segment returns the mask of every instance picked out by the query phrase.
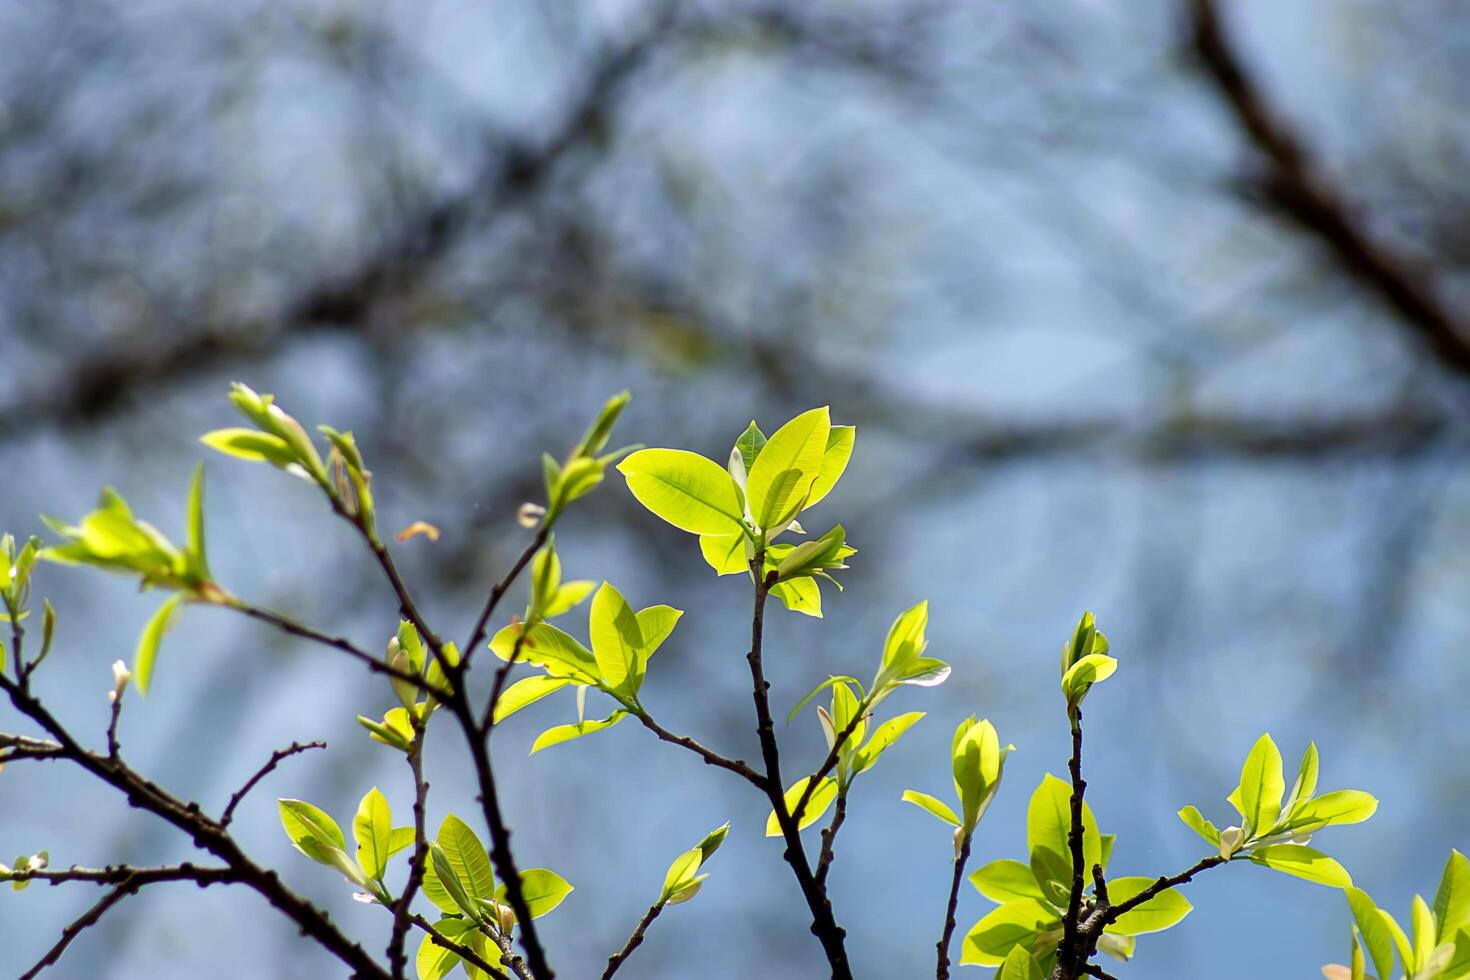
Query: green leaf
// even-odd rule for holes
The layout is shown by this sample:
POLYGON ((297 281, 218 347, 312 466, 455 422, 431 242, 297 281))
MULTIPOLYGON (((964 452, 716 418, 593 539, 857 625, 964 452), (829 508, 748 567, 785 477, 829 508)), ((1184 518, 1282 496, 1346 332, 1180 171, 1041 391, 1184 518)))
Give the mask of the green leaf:
MULTIPOLYGON (((523 895, 529 908, 532 919, 539 919, 559 906, 574 889, 568 882, 559 875, 547 869, 528 869, 520 874, 523 895)), ((508 904, 506 885, 501 885, 497 890, 496 897, 502 904, 508 904)))
POLYGON ((640 665, 640 672, 646 669, 647 662, 671 633, 683 615, 683 611, 663 604, 645 608, 635 613, 642 639, 642 644, 638 651, 640 665))
POLYGON ((576 451, 576 455, 595 456, 603 450, 607 443, 618 418, 631 399, 630 391, 623 390, 607 401, 585 434, 576 451))
POLYGON ((140 636, 135 653, 133 672, 135 681, 140 694, 146 695, 160 642, 165 632, 170 629, 176 620, 176 615, 183 600, 183 594, 174 594, 164 602, 149 620, 140 636))
POLYGON ((749 470, 746 491, 749 509, 757 525, 763 529, 776 528, 793 518, 802 507, 821 468, 830 430, 829 409, 822 407, 801 414, 784 425, 771 436, 749 470))
POLYGON ((208 567, 204 515, 204 467, 201 463, 196 466, 191 484, 188 502, 187 552, 193 565, 194 572, 203 579, 211 578, 208 567))
POLYGON ((1394 942, 1392 932, 1375 904, 1366 892, 1354 887, 1345 888, 1345 895, 1356 924, 1379 977, 1392 978, 1394 966, 1394 942))
POLYGON ((789 611, 801 613, 816 618, 822 618, 821 594, 817 582, 810 576, 775 583, 770 589, 770 594, 778 598, 789 611))
POLYGON ((405 849, 414 845, 416 841, 416 829, 410 825, 404 827, 392 828, 389 837, 388 854, 390 858, 405 849))
POLYGON ((1314 742, 1309 742, 1301 761, 1298 774, 1282 809, 1282 813, 1291 814, 1297 804, 1311 799, 1315 792, 1318 778, 1319 762, 1318 751, 1314 742))
POLYGON ((1059 920, 1051 909, 1031 899, 1019 899, 999 906, 977 922, 965 937, 962 948, 961 963, 965 965, 1000 966, 1013 949, 1019 946, 1030 948, 1039 934, 1048 931, 1059 924, 1059 920))
POLYGON ((1010 859, 1000 859, 986 864, 969 875, 969 881, 983 895, 994 902, 1001 903, 1022 899, 1029 899, 1041 902, 1046 901, 1046 897, 1039 887, 1029 867, 1022 862, 1010 859))
POLYGON ((643 661, 640 656, 643 638, 636 614, 621 594, 609 582, 603 582, 593 599, 590 612, 589 631, 592 649, 602 678, 612 691, 632 697, 636 695, 643 678, 643 661))
POLYGON ((847 425, 834 425, 830 428, 818 475, 813 483, 805 509, 809 509, 814 506, 828 494, 845 471, 851 456, 855 439, 855 427, 847 425))
POLYGON ((678 528, 692 533, 721 535, 742 532, 741 513, 736 487, 729 474, 712 461, 695 453, 670 449, 644 449, 629 456, 616 467, 626 478, 631 493, 652 513, 678 528))
MULTIPOLYGON (((1066 857, 1071 854, 1068 839, 1071 823, 1070 803, 1072 791, 1071 785, 1048 773, 1030 799, 1027 814, 1027 830, 1028 852, 1033 852, 1039 847, 1044 847, 1066 857)), ((1083 817, 1083 834, 1084 870, 1089 873, 1093 864, 1101 862, 1101 842, 1096 822, 1088 804, 1084 801, 1082 809, 1083 817)))
POLYGON ((1181 820, 1215 848, 1220 847, 1220 835, 1219 831, 1212 822, 1204 818, 1198 809, 1194 805, 1189 805, 1178 811, 1178 815, 1181 820))
MULTIPOLYGON (((1192 910, 1191 904, 1174 889, 1166 889, 1118 918, 1116 922, 1108 926, 1108 931, 1126 935, 1138 935, 1162 931, 1178 923, 1192 910)), ((1116 906, 1131 900, 1155 884, 1155 879, 1143 877, 1119 877, 1107 882, 1110 903, 1116 906)))
POLYGON ((700 848, 696 847, 682 853, 674 859, 666 873, 660 899, 661 904, 668 901, 694 883, 704 858, 700 848))
POLYGON ((1285 790, 1281 755, 1269 734, 1263 734, 1253 746, 1243 766, 1239 787, 1242 815, 1248 823, 1251 837, 1263 835, 1275 825, 1279 816, 1282 797, 1285 790))
POLYGON ((527 627, 523 624, 516 624, 500 629, 491 640, 490 648, 502 661, 510 661, 522 630, 526 637, 521 641, 517 661, 543 667, 553 676, 570 679, 584 685, 598 685, 600 678, 599 666, 593 654, 567 633, 550 624, 536 623, 527 627))
POLYGON ((856 753, 852 763, 852 775, 856 775, 872 767, 884 751, 893 744, 914 724, 924 716, 925 712, 910 712, 895 717, 886 721, 877 727, 867 742, 856 753))
POLYGON ((441 823, 430 851, 435 855, 425 870, 423 889, 427 898, 443 911, 453 914, 462 913, 478 917, 481 900, 494 898, 495 884, 488 855, 474 831, 452 812, 441 823))
POLYGON ((788 714, 786 721, 788 725, 809 701, 823 690, 836 683, 846 683, 861 686, 855 678, 845 675, 832 675, 816 686, 802 698, 788 714))
POLYGON ((266 462, 283 469, 296 463, 296 454, 285 440, 277 436, 243 427, 232 427, 212 431, 201 437, 200 442, 224 454, 249 461, 266 462))
POLYGON ((699 538, 701 553, 708 564, 721 576, 749 572, 749 558, 746 547, 748 539, 742 532, 728 534, 702 534, 699 538))
POLYGON ((543 732, 535 741, 531 750, 531 755, 543 749, 610 728, 624 719, 628 715, 625 710, 617 709, 605 719, 584 721, 579 723, 556 726, 543 732))
POLYGON ((928 602, 924 600, 900 614, 891 627, 885 641, 881 664, 880 677, 891 669, 896 671, 922 655, 927 646, 925 635, 928 619, 928 602))
POLYGON ((392 829, 390 809, 386 799, 377 787, 373 787, 362 799, 353 823, 354 837, 357 844, 357 860, 360 868, 370 878, 380 881, 386 870, 391 850, 392 829))
POLYGON ((1063 676, 1061 686, 1064 694, 1070 704, 1079 704, 1092 685, 1108 678, 1116 671, 1117 660, 1109 656, 1094 653, 1081 658, 1071 666, 1063 676))
POLYGON ((1452 850, 1439 883, 1433 905, 1433 911, 1438 924, 1437 941, 1442 943, 1454 937, 1463 929, 1470 927, 1470 861, 1459 850, 1452 850))
POLYGON ((1355 790, 1342 790, 1328 793, 1316 798, 1300 803, 1287 824, 1287 828, 1299 834, 1311 833, 1330 825, 1353 824, 1366 820, 1375 813, 1379 802, 1368 793, 1355 790))
MULTIPOLYGON (((836 781, 830 777, 823 777, 812 793, 802 814, 798 829, 804 829, 819 820, 836 798, 838 787, 836 781)), ((812 776, 807 776, 797 781, 785 792, 784 799, 787 812, 792 812, 801 799, 812 776)), ((765 836, 770 837, 779 837, 783 833, 774 808, 767 818, 765 836)))
POLYGON ((1072 879, 1072 868, 1070 856, 1045 845, 1039 845, 1030 850, 1030 868, 1034 879, 1048 901, 1059 909, 1065 908, 1069 902, 1072 879))
POLYGON ((1436 927, 1431 909, 1420 895, 1415 895, 1411 904, 1411 919, 1413 935, 1413 945, 1415 952, 1415 971, 1423 971, 1435 945, 1436 927))
POLYGON ((902 795, 901 799, 919 807, 942 821, 957 827, 961 826, 961 821, 947 804, 930 795, 912 790, 906 790, 902 795))
POLYGON ((521 709, 572 683, 571 679, 546 675, 534 675, 517 681, 503 690, 495 708, 493 720, 497 724, 521 709))
MULTIPOLYGON (((461 962, 458 954, 435 944, 431 936, 426 933, 419 947, 416 958, 416 967, 419 980, 440 980, 451 972, 461 962)), ((434 925, 435 930, 448 939, 464 944, 464 934, 475 929, 474 923, 465 919, 455 918, 444 918, 434 925)))
POLYGON ((741 456, 744 471, 748 474, 767 441, 766 437, 759 428, 756 422, 752 420, 747 428, 736 441, 735 449, 741 456))
POLYGON ((996 975, 995 980, 1041 980, 1042 976, 1040 968, 1027 948, 1023 945, 1016 945, 1010 950, 996 975))
POLYGON ((1250 859, 1257 864, 1316 883, 1339 888, 1350 888, 1353 882, 1348 872, 1337 862, 1326 855, 1310 847, 1294 844, 1274 844, 1256 848, 1250 852, 1250 859))
POLYGON ((313 861, 335 867, 338 862, 331 852, 335 851, 345 854, 346 843, 342 832, 336 823, 328 814, 311 804, 296 799, 279 799, 278 806, 283 827, 295 848, 313 861))

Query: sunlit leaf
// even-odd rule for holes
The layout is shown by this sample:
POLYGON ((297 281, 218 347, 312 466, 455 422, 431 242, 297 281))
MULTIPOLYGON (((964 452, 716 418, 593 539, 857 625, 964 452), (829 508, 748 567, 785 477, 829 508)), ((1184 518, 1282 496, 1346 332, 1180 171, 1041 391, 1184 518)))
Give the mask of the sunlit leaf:
POLYGON ((534 742, 530 752, 534 754, 546 748, 605 730, 617 724, 627 716, 626 710, 618 709, 604 719, 583 721, 579 723, 556 726, 543 732, 534 742))
POLYGON ((966 935, 962 948, 961 963, 965 965, 1000 966, 1015 947, 1021 946, 1029 949, 1038 935, 1056 926, 1059 921, 1051 909, 1031 899, 1021 899, 1005 903, 992 911, 977 922, 966 935))
MULTIPOLYGON (((836 781, 830 777, 823 777, 812 792, 800 819, 798 829, 804 829, 819 820, 836 798, 838 789, 836 781)), ((785 793, 784 798, 786 811, 791 814, 800 801, 812 777, 808 776, 797 781, 785 793)), ((774 807, 767 818, 765 834, 768 838, 781 836, 783 832, 776 814, 774 807)))
POLYGON ((1352 884, 1351 876, 1342 865, 1326 855, 1310 847, 1294 844, 1274 844, 1256 848, 1249 854, 1252 861, 1263 866, 1316 883, 1339 888, 1350 888, 1352 884))
POLYGON ((140 694, 147 693, 160 643, 164 634, 173 626, 184 598, 182 594, 174 594, 163 603, 149 620, 141 634, 135 652, 133 671, 135 682, 140 694))
POLYGON ((687 451, 670 449, 645 449, 628 456, 616 468, 626 477, 630 492, 651 512, 676 527, 692 533, 722 535, 741 532, 741 509, 735 485, 727 472, 707 458, 687 451))

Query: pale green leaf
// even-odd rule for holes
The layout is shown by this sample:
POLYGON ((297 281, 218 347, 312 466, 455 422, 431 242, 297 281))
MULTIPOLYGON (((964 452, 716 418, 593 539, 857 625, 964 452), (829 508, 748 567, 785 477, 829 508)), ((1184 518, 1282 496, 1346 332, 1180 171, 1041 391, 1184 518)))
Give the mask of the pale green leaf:
POLYGON ((1053 928, 1059 921, 1051 909, 1031 899, 1019 899, 1004 904, 993 910, 974 925, 965 937, 962 948, 961 963, 965 965, 1000 966, 1015 947, 1021 946, 1029 949, 1038 935, 1053 928))
POLYGON ((579 723, 556 726, 543 732, 535 741, 531 750, 532 754, 552 746, 602 731, 615 725, 628 716, 626 711, 619 709, 603 719, 583 721, 579 723))
MULTIPOLYGON (((540 918, 558 907, 574 889, 568 882, 559 875, 547 869, 528 869, 520 874, 523 895, 528 906, 532 919, 540 918)), ((508 904, 506 885, 502 884, 497 891, 497 899, 503 904, 508 904)))
MULTIPOLYGON (((804 829, 819 820, 836 798, 838 789, 836 781, 830 777, 823 777, 811 794, 800 820, 798 829, 804 829)), ((794 783, 784 794, 785 808, 788 813, 792 812, 800 801, 812 777, 806 776, 794 783)), ((774 808, 767 818, 765 835, 769 837, 778 837, 783 833, 774 808)))
POLYGON ((1019 899, 1046 900, 1029 867, 1022 862, 1010 859, 1000 859, 986 864, 969 875, 969 881, 985 897, 997 903, 1003 903, 1019 899))
POLYGON ((1327 793, 1299 804, 1287 825, 1288 829, 1299 834, 1311 833, 1326 826, 1358 823, 1368 819, 1377 809, 1378 801, 1368 793, 1355 790, 1343 790, 1327 793))
POLYGON ((1282 809, 1284 814, 1291 814, 1296 804, 1310 800, 1316 791, 1319 767, 1319 754, 1314 742, 1309 742, 1299 766, 1299 771, 1282 809))
POLYGON ((1103 681, 1116 672, 1117 660, 1109 656, 1093 653, 1081 658, 1071 665, 1063 676, 1061 684, 1062 690, 1069 703, 1079 703, 1093 684, 1103 681))
POLYGON ((813 507, 828 494, 845 471, 852 453, 855 439, 855 427, 848 425, 834 425, 830 428, 818 475, 813 482, 806 505, 806 509, 813 507))
POLYGON ((1379 976, 1385 978, 1393 977, 1394 959, 1394 942, 1391 930, 1371 898, 1361 889, 1350 887, 1344 891, 1358 929, 1379 976))
POLYGON ((671 633, 683 615, 682 611, 667 605, 656 605, 637 611, 636 617, 642 637, 642 644, 639 650, 639 659, 645 670, 649 659, 659 648, 671 633))
POLYGON ((1461 930, 1470 927, 1470 861, 1459 850, 1452 850, 1439 883, 1433 905, 1433 910, 1438 926, 1437 941, 1442 943, 1457 935, 1461 930))
POLYGON ((497 632, 491 641, 490 648, 501 660, 510 661, 517 650, 517 642, 523 629, 526 637, 520 641, 517 661, 543 667, 554 676, 568 678, 582 684, 595 685, 599 682, 599 668, 595 656, 567 633, 550 624, 536 623, 527 628, 522 624, 509 625, 497 632))
POLYGON ((161 639, 174 623, 183 599, 183 594, 174 594, 163 603, 149 620, 141 634, 135 652, 133 671, 134 681, 141 695, 146 695, 161 639))
POLYGON ((702 534, 699 538, 701 553, 708 564, 721 576, 749 572, 749 560, 746 547, 747 537, 742 533, 730 533, 728 534, 702 534))
POLYGON ((571 679, 546 675, 535 675, 518 680, 503 690, 496 704, 493 719, 496 724, 523 708, 572 683, 571 679))
POLYGON ((931 795, 907 789, 902 795, 901 799, 917 806, 931 814, 942 821, 957 827, 961 826, 961 821, 949 806, 931 795))
POLYGON ((474 831, 462 820, 452 813, 443 819, 436 836, 436 842, 453 869, 456 877, 468 896, 475 901, 493 898, 495 891, 495 883, 487 852, 474 831))
POLYGON ((1037 962, 1026 947, 1018 944, 1012 947, 996 974, 995 980, 1042 980, 1042 974, 1037 962))
POLYGON ((609 582, 603 582, 592 600, 589 622, 590 641, 601 677, 612 691, 634 696, 643 681, 643 662, 639 654, 643 639, 636 614, 621 594, 609 582))
POLYGON ((709 459, 691 452, 669 449, 645 449, 628 456, 616 468, 626 477, 630 492, 651 512, 676 527, 692 533, 722 535, 742 532, 741 509, 735 484, 727 472, 709 459))
POLYGON ((767 441, 766 437, 753 419, 747 428, 736 441, 735 450, 740 454, 745 471, 747 475, 767 441))
POLYGON ((200 442, 226 455, 250 461, 266 462, 283 469, 296 463, 296 454, 285 440, 275 435, 241 427, 231 427, 212 431, 201 437, 200 442))
POLYGON ((293 845, 302 853, 314 861, 331 866, 337 863, 331 851, 345 852, 346 842, 343 834, 338 825, 328 814, 311 804, 296 799, 279 799, 278 806, 282 825, 293 845))
POLYGON ((1178 811, 1178 815, 1181 820, 1215 848, 1220 847, 1220 832, 1211 821, 1205 819, 1195 806, 1189 805, 1178 811))
POLYGON ((781 600, 783 604, 788 610, 817 618, 822 618, 822 606, 820 589, 815 579, 811 577, 801 577, 786 581, 778 582, 770 587, 770 594, 781 600))
MULTIPOLYGON (((440 980, 451 972, 461 962, 458 954, 434 943, 433 938, 426 933, 419 947, 416 958, 417 980, 440 980)), ((475 929, 474 924, 468 920, 457 918, 444 918, 434 925, 435 930, 445 938, 464 944, 464 933, 475 929)))
POLYGON ((204 467, 201 463, 196 466, 192 480, 188 499, 187 520, 187 551, 193 565, 193 571, 201 577, 207 579, 210 575, 207 558, 204 513, 204 467))
POLYGON ((1241 812, 1248 823, 1251 836, 1263 835, 1274 826, 1279 815, 1282 798, 1285 789, 1281 755, 1269 734, 1263 734, 1251 750, 1243 766, 1239 787, 1241 812))
POLYGON ((820 470, 830 431, 829 409, 823 407, 803 413, 785 424, 771 436, 748 471, 747 494, 750 512, 759 527, 769 528, 777 526, 793 517, 804 503, 820 470))
POLYGON ((386 799, 377 787, 373 787, 362 799, 353 823, 354 837, 357 844, 357 860, 360 868, 370 879, 381 879, 385 873, 391 851, 392 835, 391 812, 386 799))
POLYGON ((1352 881, 1347 871, 1337 861, 1314 849, 1303 845, 1291 844, 1273 844, 1254 849, 1250 854, 1251 861, 1260 865, 1316 883, 1339 888, 1351 887, 1352 881))
MULTIPOLYGON (((1061 855, 1070 855, 1068 836, 1071 825, 1070 803, 1072 792, 1071 785, 1048 773, 1030 799, 1027 812, 1027 830, 1028 852, 1033 852, 1039 847, 1045 847, 1061 855)), ((1093 864, 1101 862, 1101 842, 1096 822, 1088 804, 1084 801, 1082 809, 1083 817, 1083 834, 1084 870, 1089 872, 1093 864)))

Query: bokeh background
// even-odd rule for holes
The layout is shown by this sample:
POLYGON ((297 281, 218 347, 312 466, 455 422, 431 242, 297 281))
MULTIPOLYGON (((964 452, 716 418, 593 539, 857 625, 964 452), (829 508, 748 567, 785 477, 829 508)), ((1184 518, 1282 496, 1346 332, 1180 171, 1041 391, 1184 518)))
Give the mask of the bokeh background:
MULTIPOLYGON (((177 534, 201 431, 232 423, 227 381, 272 391, 301 419, 356 429, 375 474, 385 528, 428 519, 446 533, 399 546, 401 560, 443 632, 465 633, 485 590, 526 542, 514 511, 538 492, 540 451, 564 452, 605 397, 626 386, 636 395, 618 437, 723 456, 751 416, 773 426, 817 403, 859 428, 853 467, 819 512, 861 548, 822 621, 774 613, 766 658, 781 712, 827 672, 871 673, 892 616, 928 596, 932 653, 955 664, 950 682, 888 702, 931 714, 858 783, 832 881, 860 976, 909 978, 930 971, 947 881, 949 833, 898 797, 907 786, 948 795, 947 750, 954 722, 978 712, 1020 747, 976 844, 976 862, 1022 854, 1025 800, 1044 771, 1063 772, 1067 748, 1055 655, 1082 608, 1094 609, 1124 667, 1088 704, 1088 794, 1105 830, 1119 833, 1115 873, 1171 873, 1200 855, 1174 810, 1192 801, 1218 820, 1250 742, 1269 729, 1292 763, 1310 737, 1321 746, 1324 788, 1365 787, 1384 801, 1372 823, 1318 837, 1386 908, 1433 889, 1449 848, 1470 846, 1469 622, 1470 392, 1470 18, 1457 0, 1134 0, 928 0, 492 2, 98 2, 0 7, 0 528, 36 533, 39 512, 79 516, 108 482, 158 525, 177 534)), ((567 695, 516 716, 494 740, 518 858, 563 872, 577 891, 543 926, 561 976, 592 977, 653 898, 669 859, 727 818, 734 829, 700 898, 665 915, 623 973, 644 978, 820 977, 824 963, 755 793, 632 725, 527 757, 534 734, 573 715, 567 695)), ((384 917, 286 845, 271 797, 305 796, 345 820, 372 784, 407 811, 406 768, 352 722, 392 704, 387 686, 332 655, 202 608, 167 638, 153 692, 124 711, 124 753, 169 788, 216 808, 278 745, 325 737, 332 750, 291 760, 251 798, 236 825, 249 848, 371 946, 387 941, 384 917)), ((688 611, 651 672, 644 700, 665 725, 747 758, 756 756, 745 663, 749 588, 709 573, 691 539, 642 512, 615 477, 559 527, 568 575, 613 579, 636 605, 666 602, 688 611)), ((233 592, 378 648, 397 622, 391 595, 306 483, 218 456, 207 461, 213 565, 233 592)), ((165 884, 130 899, 71 948, 57 977, 320 978, 342 973, 251 893, 165 884)), ((1178 929, 1143 941, 1124 977, 1307 977, 1346 954, 1349 916, 1340 894, 1247 865, 1212 871, 1187 889, 1198 911, 1178 929)), ((0 853, 48 849, 57 864, 187 860, 189 844, 71 769, 33 762, 0 774, 0 853)), ((36 583, 63 617, 39 690, 70 725, 102 740, 112 660, 127 656, 155 601, 119 578, 47 567, 36 583)), ((76 885, 0 897, 0 974, 18 975, 96 895, 76 885)), ((454 732, 430 745, 431 817, 476 811, 454 732)), ((817 764, 825 746, 810 714, 783 733, 788 771, 817 764)), ((991 906, 966 889, 961 930, 991 906)), ((0 728, 27 730, 5 706, 0 728)))

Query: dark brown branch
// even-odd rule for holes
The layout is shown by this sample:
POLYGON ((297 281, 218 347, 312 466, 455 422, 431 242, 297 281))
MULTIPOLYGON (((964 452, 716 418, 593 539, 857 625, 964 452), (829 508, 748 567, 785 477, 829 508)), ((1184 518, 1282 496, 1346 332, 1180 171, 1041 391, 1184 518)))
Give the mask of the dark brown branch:
POLYGON ((1154 883, 1130 899, 1108 909, 1099 919, 1096 929, 1100 933, 1102 928, 1115 922, 1123 915, 1150 900, 1163 891, 1191 881, 1196 874, 1222 864, 1227 863, 1227 859, 1216 854, 1202 859, 1184 872, 1171 876, 1158 878, 1154 883))
POLYGON ((136 890, 125 885, 119 885, 109 891, 83 914, 64 928, 60 938, 31 969, 22 974, 20 980, 33 980, 47 967, 56 963, 71 943, 81 932, 97 923, 108 910, 136 890))
POLYGON ((414 786, 413 816, 414 820, 414 848, 410 861, 409 876, 403 891, 393 905, 393 924, 388 951, 390 967, 395 977, 404 976, 406 969, 405 944, 409 925, 411 921, 410 907, 422 883, 428 855, 426 824, 426 803, 429 784, 424 780, 422 760, 426 721, 415 712, 408 712, 415 735, 406 755, 414 786))
POLYGON ((139 887, 150 884, 175 881, 191 881, 203 886, 240 881, 239 873, 228 867, 201 867, 185 862, 178 865, 154 867, 108 866, 101 868, 73 867, 62 869, 44 869, 33 871, 16 869, 6 880, 21 882, 28 881, 44 882, 53 885, 76 882, 103 885, 130 885, 139 887))
POLYGON ((1321 240, 1344 271, 1374 292, 1444 367, 1460 377, 1470 377, 1470 324, 1447 304, 1430 280, 1419 275, 1414 262, 1371 234, 1344 194, 1322 173, 1300 136, 1285 119, 1246 68, 1227 33, 1214 0, 1191 0, 1193 47, 1206 74, 1225 97, 1237 121, 1270 166, 1263 183, 1269 199, 1305 231, 1321 240))
POLYGON ((769 684, 764 678, 762 660, 763 616, 769 588, 774 582, 774 572, 769 578, 763 574, 764 552, 761 548, 750 561, 755 584, 751 648, 747 658, 752 678, 758 737, 766 771, 766 790, 786 844, 784 857, 791 866, 813 918, 811 930, 821 943, 832 971, 833 980, 851 980, 852 974, 844 944, 845 931, 836 923, 830 900, 825 891, 816 881, 800 837, 799 826, 788 810, 784 799, 779 754, 769 702, 769 684))
POLYGON ((703 759, 706 764, 724 768, 742 777, 763 792, 767 792, 767 779, 742 760, 728 758, 709 749, 690 737, 676 735, 666 730, 645 712, 635 710, 634 715, 646 727, 662 740, 688 749, 703 759))
POLYGON ((120 719, 124 691, 119 690, 112 693, 109 723, 106 736, 109 757, 115 759, 119 757, 120 747, 117 737, 117 731, 120 719))
POLYGON ((318 740, 302 743, 293 741, 287 748, 274 751, 271 757, 259 770, 255 772, 239 790, 232 794, 219 820, 221 828, 228 827, 233 819, 235 810, 253 788, 276 768, 285 759, 312 749, 325 749, 327 744, 323 741, 318 740))
MULTIPOLYGON (((550 527, 542 526, 505 575, 490 588, 464 649, 466 667, 481 643, 487 638, 488 625, 504 595, 548 538, 550 527)), ((487 719, 493 711, 494 702, 498 700, 499 690, 504 682, 501 674, 508 673, 509 663, 497 672, 497 685, 492 695, 487 719)))
POLYGON ((628 940, 621 950, 609 957, 608 965, 603 974, 601 980, 610 980, 625 961, 643 942, 645 933, 649 926, 659 916, 664 904, 661 902, 650 907, 638 924, 628 940))
POLYGON ((944 924, 940 940, 936 943, 937 957, 936 980, 948 980, 950 973, 949 949, 956 926, 959 891, 964 877, 964 870, 970 855, 972 841, 970 835, 965 835, 955 858, 952 881, 947 903, 944 924))
POLYGON ((1102 968, 1093 964, 1088 964, 1083 967, 1083 973, 1101 980, 1117 980, 1117 978, 1103 970, 1102 968))
POLYGON ((836 735, 827 756, 808 782, 792 813, 793 820, 799 823, 819 782, 836 768, 842 749, 864 719, 865 710, 858 710, 844 729, 836 735))
POLYGON ((492 965, 470 947, 444 936, 420 914, 413 914, 409 920, 413 925, 426 933, 434 944, 459 955, 462 959, 488 974, 496 980, 508 980, 506 973, 492 965))
POLYGON ((1086 783, 1081 774, 1082 735, 1080 706, 1068 705, 1073 749, 1068 762, 1072 785, 1068 839, 1072 865, 1072 880, 1066 914, 1063 920, 1064 935, 1058 959, 1058 970, 1075 969, 1083 964, 1086 958, 1081 949, 1082 943, 1079 935, 1085 872, 1084 843, 1084 798, 1086 783))

